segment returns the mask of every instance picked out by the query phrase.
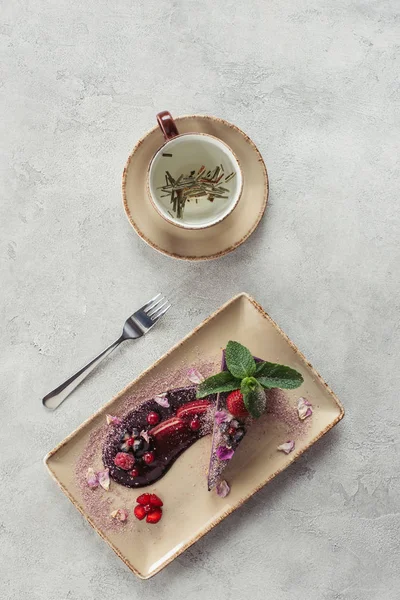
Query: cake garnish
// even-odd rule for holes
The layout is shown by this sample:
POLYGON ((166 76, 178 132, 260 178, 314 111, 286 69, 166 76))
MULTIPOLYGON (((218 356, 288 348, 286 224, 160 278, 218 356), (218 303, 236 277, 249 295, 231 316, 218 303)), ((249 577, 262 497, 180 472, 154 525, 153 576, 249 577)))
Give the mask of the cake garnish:
POLYGON ((313 411, 311 403, 306 399, 302 397, 298 399, 297 408, 297 409, 299 417, 300 420, 304 420, 312 415, 313 411))
POLYGON ((229 341, 222 355, 221 372, 206 379, 198 386, 196 396, 201 399, 213 394, 217 394, 216 410, 214 420, 212 447, 208 477, 208 485, 209 491, 222 481, 222 475, 228 463, 233 457, 239 445, 246 434, 254 419, 258 418, 267 410, 267 398, 266 391, 273 388, 294 389, 300 386, 303 381, 302 375, 290 367, 261 360, 253 356, 249 349, 235 341, 229 341))
POLYGON ((110 487, 110 484, 109 469, 107 468, 103 470, 98 472, 97 475, 99 485, 105 490, 108 491, 110 487))
POLYGON ((158 412, 152 411, 150 411, 147 416, 147 420, 148 424, 154 426, 158 424, 160 422, 161 418, 158 412))
POLYGON ((238 390, 231 392, 228 396, 226 400, 227 408, 231 414, 237 417, 248 417, 249 413, 244 403, 243 394, 238 390))
POLYGON ((222 423, 224 423, 229 419, 229 415, 226 411, 222 410, 217 410, 215 413, 214 417, 215 421, 218 425, 222 425, 222 423))
POLYGON ((125 452, 118 452, 115 457, 114 460, 114 465, 122 469, 129 471, 133 466, 135 462, 135 460, 134 456, 125 452))
POLYGON ((147 430, 142 430, 140 433, 140 437, 142 437, 148 444, 149 442, 149 434, 147 430))
POLYGON ((225 357, 227 369, 200 382, 197 392, 197 398, 204 398, 212 394, 226 392, 240 392, 242 399, 236 393, 235 402, 238 406, 243 400, 243 406, 253 418, 259 418, 266 409, 266 400, 265 389, 277 388, 286 389, 295 389, 303 383, 303 376, 295 370, 287 366, 263 361, 256 362, 252 354, 246 347, 235 341, 228 341, 225 352, 225 357))
POLYGON ((101 471, 95 472, 93 468, 88 468, 86 476, 86 480, 88 485, 91 489, 96 489, 100 486, 107 491, 109 490, 110 484, 109 469, 107 468, 101 471))
POLYGON ((154 399, 157 404, 164 408, 169 408, 170 404, 168 400, 167 393, 161 393, 161 394, 156 395, 154 399))
POLYGON ((155 524, 161 519, 162 515, 162 509, 163 503, 161 499, 156 494, 152 493, 144 493, 139 496, 136 501, 138 503, 134 510, 134 514, 138 520, 143 520, 146 516, 146 521, 151 524, 155 524))
POLYGON ((219 497, 224 498, 230 493, 230 487, 226 480, 222 480, 217 484, 216 488, 216 492, 219 497))
POLYGON ((108 414, 106 416, 106 421, 108 425, 112 424, 113 425, 118 425, 122 423, 122 419, 116 416, 115 416, 108 414))
POLYGON ((282 444, 277 447, 277 450, 280 451, 285 452, 283 453, 288 454, 290 453, 294 450, 295 446, 295 442, 291 440, 282 444))
POLYGON ((199 384, 203 382, 205 378, 204 377, 195 367, 193 367, 188 370, 187 375, 188 379, 193 383, 195 384, 199 384))
POLYGON ((96 489, 99 485, 99 481, 97 475, 93 469, 94 468, 88 468, 86 478, 88 486, 92 489, 96 489))
POLYGON ((217 456, 219 460, 225 461, 229 460, 233 457, 234 453, 233 449, 226 446, 219 446, 216 451, 217 456))
POLYGON ((128 518, 128 511, 120 508, 115 510, 110 514, 111 518, 112 518, 121 522, 125 522, 128 518))
POLYGON ((211 402, 208 400, 194 400, 184 404, 176 410, 176 416, 181 419, 206 413, 210 406, 211 406, 211 402))

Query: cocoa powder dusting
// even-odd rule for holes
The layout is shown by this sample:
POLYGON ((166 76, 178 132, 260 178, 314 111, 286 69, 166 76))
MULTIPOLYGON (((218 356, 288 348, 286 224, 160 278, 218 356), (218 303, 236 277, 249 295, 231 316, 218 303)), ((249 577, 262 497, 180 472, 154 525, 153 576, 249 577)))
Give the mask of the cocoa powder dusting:
MULTIPOLYGON (((109 428, 114 425, 107 425, 104 417, 104 425, 100 426, 90 434, 89 440, 83 452, 77 461, 75 471, 76 479, 84 506, 86 511, 97 527, 105 531, 123 531, 133 529, 136 520, 133 514, 133 510, 137 494, 134 490, 127 488, 112 481, 108 492, 99 487, 95 489, 89 488, 86 478, 88 468, 93 468, 96 472, 104 468, 102 460, 102 450, 109 428), (109 514, 119 508, 124 508, 130 513, 127 522, 121 522, 112 518, 109 514)), ((182 363, 177 370, 164 371, 162 376, 154 377, 150 375, 144 389, 134 394, 129 394, 118 403, 118 408, 114 410, 111 406, 107 411, 116 416, 123 417, 133 408, 161 393, 176 387, 190 385, 187 375, 188 367, 193 366, 182 363)), ((268 406, 266 416, 269 422, 272 420, 280 423, 284 428, 288 439, 300 440, 307 431, 310 425, 309 421, 300 421, 295 406, 282 390, 270 390, 267 392, 268 406)), ((195 365, 205 378, 217 372, 221 366, 219 360, 212 362, 203 362, 199 360, 195 365)), ((210 410, 207 415, 207 421, 212 425, 214 412, 210 410)), ((204 457, 204 464, 208 464, 208 457, 204 457)))

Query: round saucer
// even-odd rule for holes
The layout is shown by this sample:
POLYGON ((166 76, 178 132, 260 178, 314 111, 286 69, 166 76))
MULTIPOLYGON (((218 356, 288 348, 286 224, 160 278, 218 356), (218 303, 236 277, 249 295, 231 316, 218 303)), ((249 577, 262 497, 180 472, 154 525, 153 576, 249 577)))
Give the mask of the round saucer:
POLYGON ((150 202, 146 190, 146 177, 148 166, 155 152, 164 142, 161 130, 157 126, 139 140, 129 157, 123 173, 122 186, 124 209, 131 224, 139 236, 154 249, 171 257, 188 260, 204 260, 217 258, 235 249, 247 239, 256 228, 262 217, 266 207, 268 196, 268 177, 266 168, 258 149, 247 135, 234 125, 222 119, 208 116, 193 115, 174 118, 180 133, 198 132, 207 133, 219 138, 230 146, 240 163, 243 174, 243 188, 241 198, 233 211, 226 219, 210 228, 198 230, 187 230, 169 223, 159 215, 150 202))

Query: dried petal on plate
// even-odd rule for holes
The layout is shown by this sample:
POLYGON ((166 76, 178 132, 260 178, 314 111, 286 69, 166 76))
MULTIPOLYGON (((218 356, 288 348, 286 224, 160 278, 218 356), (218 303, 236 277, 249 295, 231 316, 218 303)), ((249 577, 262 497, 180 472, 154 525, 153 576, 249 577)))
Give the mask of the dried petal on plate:
POLYGON ((216 451, 216 454, 219 460, 229 460, 233 457, 234 453, 234 450, 225 446, 219 446, 216 451))
POLYGON ((142 437, 148 444, 149 442, 149 436, 148 431, 144 430, 143 429, 140 433, 140 437, 142 437))
POLYGON ((110 484, 109 470, 107 467, 106 469, 97 473, 98 482, 103 489, 107 491, 109 490, 110 484))
POLYGON ((88 468, 86 478, 88 486, 92 489, 96 489, 98 487, 99 483, 98 477, 95 472, 92 468, 88 468))
POLYGON ((110 515, 113 519, 120 520, 118 521, 125 522, 128 518, 128 511, 124 509, 120 509, 121 508, 114 510, 110 515))
POLYGON ((216 492, 219 497, 224 498, 230 493, 230 487, 226 481, 227 480, 222 480, 217 484, 216 488, 216 492))
POLYGON ((204 377, 203 376, 196 368, 193 367, 188 370, 187 375, 188 379, 193 383, 195 384, 199 384, 203 382, 204 381, 204 377))
POLYGON ((118 425, 122 423, 122 419, 116 416, 115 416, 108 414, 107 413, 106 418, 107 424, 118 425))
POLYGON ((166 393, 161 393, 163 394, 159 394, 153 399, 157 402, 156 403, 165 408, 168 408, 170 405, 166 393))
POLYGON ((215 416, 214 416, 216 424, 220 425, 228 420, 228 414, 226 411, 220 410, 215 412, 215 416))
POLYGON ((308 400, 303 397, 302 397, 298 399, 297 407, 298 415, 300 420, 304 420, 312 415, 313 412, 311 403, 308 400))
POLYGON ((295 442, 291 440, 282 444, 277 447, 277 450, 280 451, 285 452, 283 453, 288 454, 290 453, 294 450, 295 446, 295 442))

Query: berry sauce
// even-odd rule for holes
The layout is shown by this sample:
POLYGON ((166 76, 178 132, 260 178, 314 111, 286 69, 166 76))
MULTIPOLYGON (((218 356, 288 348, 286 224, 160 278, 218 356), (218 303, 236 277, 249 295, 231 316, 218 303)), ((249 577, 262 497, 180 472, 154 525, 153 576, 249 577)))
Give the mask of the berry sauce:
POLYGON ((202 401, 196 401, 196 395, 197 385, 170 390, 165 394, 170 406, 168 408, 161 406, 153 399, 144 402, 127 414, 123 419, 121 424, 110 427, 103 449, 103 458, 104 466, 109 468, 110 477, 118 483, 127 487, 136 488, 142 487, 152 484, 164 475, 181 453, 203 436, 212 433, 213 417, 215 408, 216 396, 211 396, 202 401), (122 469, 113 462, 119 452, 127 452, 134 460, 134 468, 130 470, 122 469), (158 424, 153 425, 148 422, 148 415, 155 412, 160 418, 158 424), (197 428, 190 427, 197 418, 201 425, 197 428), (144 432, 148 433, 146 437, 139 435, 144 432), (136 440, 137 444, 132 444, 131 438, 136 440), (154 458, 150 463, 149 455, 154 458))

